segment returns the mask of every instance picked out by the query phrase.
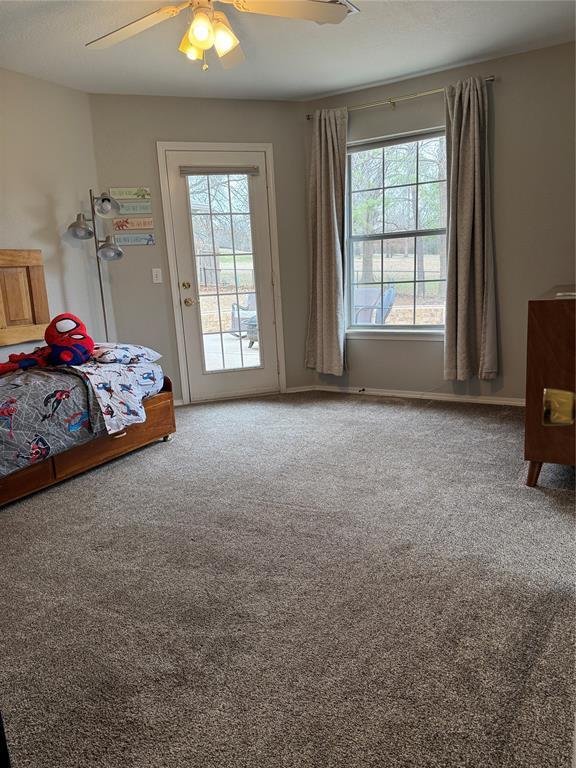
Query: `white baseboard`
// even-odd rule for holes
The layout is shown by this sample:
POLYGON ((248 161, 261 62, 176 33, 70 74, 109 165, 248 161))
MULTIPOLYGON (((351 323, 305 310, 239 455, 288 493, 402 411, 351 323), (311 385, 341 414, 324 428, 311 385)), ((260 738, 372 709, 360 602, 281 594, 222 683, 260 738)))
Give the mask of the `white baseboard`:
POLYGON ((518 407, 524 407, 526 401, 522 398, 498 397, 482 395, 459 395, 454 393, 438 392, 418 392, 410 390, 394 390, 370 388, 346 387, 323 385, 310 385, 299 387, 288 387, 285 393, 293 393, 309 391, 319 391, 387 397, 431 400, 480 404, 513 406, 518 407))
POLYGON ((283 390, 282 394, 289 394, 301 392, 314 391, 320 391, 322 388, 316 385, 307 385, 309 386, 292 387, 288 387, 283 390))
POLYGON ((238 394, 226 395, 223 394, 212 397, 200 398, 196 398, 187 403, 185 403, 182 399, 174 400, 174 406, 176 407, 188 405, 197 405, 241 399, 249 399, 254 397, 263 396, 277 395, 281 393, 278 388, 268 389, 264 389, 256 388, 256 389, 243 392, 238 394))

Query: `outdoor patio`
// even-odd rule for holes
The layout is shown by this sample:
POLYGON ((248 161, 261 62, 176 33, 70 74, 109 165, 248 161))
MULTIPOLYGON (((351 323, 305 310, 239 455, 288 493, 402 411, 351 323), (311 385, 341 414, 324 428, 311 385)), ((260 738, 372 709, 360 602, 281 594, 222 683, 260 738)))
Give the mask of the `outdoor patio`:
POLYGON ((249 348, 249 339, 244 335, 242 339, 231 333, 210 333, 203 335, 204 352, 206 371, 213 371, 238 368, 258 367, 260 363, 259 343, 255 341, 253 346, 249 348))

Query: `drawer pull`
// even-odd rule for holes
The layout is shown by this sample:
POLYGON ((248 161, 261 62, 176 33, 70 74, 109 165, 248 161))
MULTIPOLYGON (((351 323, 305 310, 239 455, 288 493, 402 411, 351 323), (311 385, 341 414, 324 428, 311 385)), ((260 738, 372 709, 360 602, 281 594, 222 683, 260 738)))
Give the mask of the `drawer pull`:
POLYGON ((544 388, 543 393, 543 409, 542 422, 544 426, 572 426, 575 422, 576 398, 576 394, 570 391, 551 388, 544 388))
POLYGON ((127 431, 125 429, 124 431, 116 434, 111 435, 111 436, 113 439, 117 439, 125 437, 127 435, 127 431))

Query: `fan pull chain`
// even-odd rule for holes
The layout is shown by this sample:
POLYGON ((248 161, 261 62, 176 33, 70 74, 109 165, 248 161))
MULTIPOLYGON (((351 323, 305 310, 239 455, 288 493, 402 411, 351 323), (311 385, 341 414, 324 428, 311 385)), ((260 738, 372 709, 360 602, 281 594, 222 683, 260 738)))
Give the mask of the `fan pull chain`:
POLYGON ((209 68, 209 66, 206 60, 206 51, 203 51, 203 56, 202 71, 207 71, 209 68))

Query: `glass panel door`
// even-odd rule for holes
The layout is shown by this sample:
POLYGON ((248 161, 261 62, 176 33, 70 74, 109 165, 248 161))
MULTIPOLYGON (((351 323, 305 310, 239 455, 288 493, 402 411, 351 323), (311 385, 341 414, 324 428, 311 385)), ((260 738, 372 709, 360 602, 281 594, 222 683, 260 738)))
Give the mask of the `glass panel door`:
POLYGON ((266 152, 261 150, 224 150, 207 148, 198 150, 176 149, 165 152, 169 200, 169 239, 172 234, 177 273, 174 301, 179 305, 184 348, 180 361, 186 368, 187 381, 182 381, 186 399, 203 400, 279 391, 278 345, 269 213, 272 208, 268 190, 266 152))
POLYGON ((190 216, 196 278, 200 302, 200 317, 204 366, 205 372, 258 367, 262 364, 259 340, 258 308, 252 240, 252 228, 248 174, 228 174, 216 175, 200 174, 187 176, 190 216))

